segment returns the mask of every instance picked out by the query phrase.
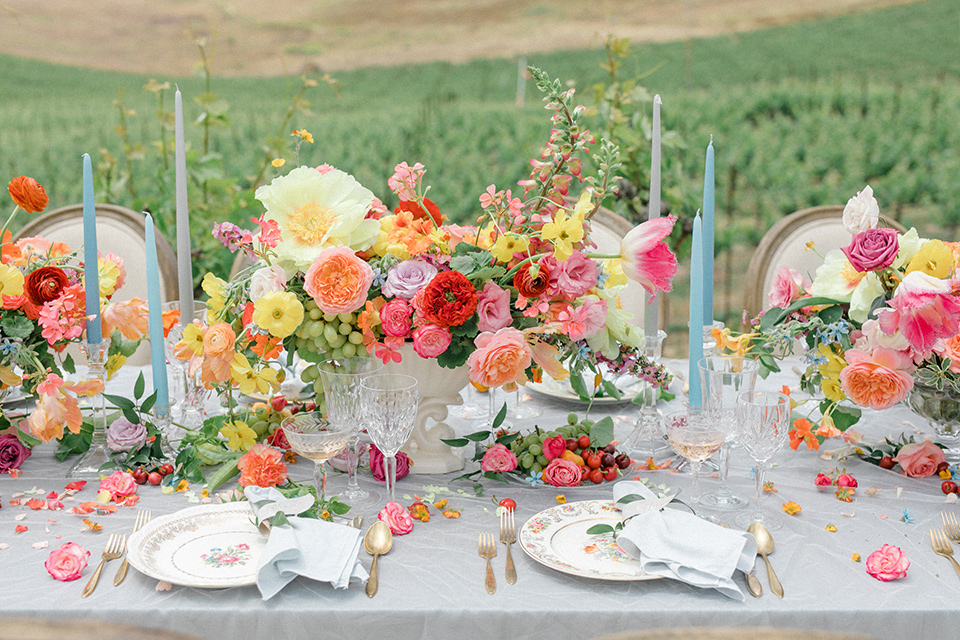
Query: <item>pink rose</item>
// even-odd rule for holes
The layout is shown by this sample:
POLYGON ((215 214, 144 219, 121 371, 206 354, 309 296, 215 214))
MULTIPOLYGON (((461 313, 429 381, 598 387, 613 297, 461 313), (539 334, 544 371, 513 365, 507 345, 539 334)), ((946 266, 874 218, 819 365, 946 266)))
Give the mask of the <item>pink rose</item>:
POLYGON ((560 272, 557 276, 557 285, 560 294, 571 300, 581 297, 596 285, 599 273, 599 268, 594 260, 586 257, 579 251, 574 251, 568 259, 560 264, 560 272))
MULTIPOLYGON (((382 452, 374 445, 370 443, 369 450, 369 463, 371 472, 375 480, 381 484, 385 484, 384 465, 385 458, 382 452)), ((404 477, 409 473, 410 462, 407 454, 399 451, 396 455, 396 481, 404 477)))
POLYGON ((478 320, 478 328, 480 332, 495 332, 511 324, 510 294, 508 290, 503 289, 493 282, 488 282, 479 294, 477 310, 478 320))
POLYGON ((337 246, 325 249, 315 258, 305 275, 304 289, 314 300, 322 312, 332 314, 351 313, 364 306, 373 278, 373 269, 347 246, 337 246))
POLYGON ((413 346, 418 355, 425 358, 436 358, 447 350, 452 340, 452 334, 450 330, 435 324, 429 323, 414 330, 413 335, 413 346))
POLYGON ((61 581, 72 581, 80 578, 83 571, 87 564, 87 559, 91 553, 74 542, 67 542, 51 552, 44 565, 47 570, 54 579, 61 581))
POLYGON ((562 455, 566 448, 566 442, 564 436, 558 436, 545 439, 542 445, 543 455, 550 461, 562 455))
POLYGON ((800 272, 785 265, 779 268, 776 273, 768 295, 769 301, 772 307, 786 308, 789 304, 803 295, 804 290, 810 286, 809 282, 805 280, 800 272))
POLYGON ((478 335, 474 342, 477 349, 468 356, 469 377, 473 381, 488 388, 504 386, 508 390, 513 390, 518 382, 526 383, 525 370, 532 364, 532 352, 522 332, 511 327, 505 327, 494 333, 485 332, 478 335))
POLYGON ((902 400, 913 386, 913 378, 907 371, 912 370, 913 365, 909 358, 894 349, 878 348, 871 354, 855 349, 848 349, 844 355, 848 365, 841 370, 839 377, 842 391, 857 405, 877 410, 888 409, 902 400))
POLYGON ((561 329, 571 340, 578 341, 584 338, 588 338, 596 334, 605 327, 607 316, 607 300, 595 300, 591 297, 585 300, 582 305, 565 309, 559 313, 557 318, 561 325, 561 329))
POLYGON ((22 464, 31 454, 31 450, 20 442, 18 436, 12 433, 8 433, 0 436, 0 473, 8 472, 12 470, 19 469, 22 464))
POLYGON ((122 471, 115 471, 109 476, 101 481, 97 491, 109 491, 111 495, 111 499, 117 502, 121 501, 126 497, 137 493, 138 486, 131 473, 122 471))
POLYGON ((409 512, 396 501, 388 501, 378 515, 378 519, 388 524, 391 531, 394 535, 404 535, 410 533, 413 528, 413 520, 409 512))
POLYGON ((815 485, 822 491, 829 490, 832 486, 833 482, 830 477, 822 473, 818 473, 815 479, 815 485))
POLYGON ((481 461, 481 467, 484 472, 507 472, 512 471, 517 468, 518 462, 516 455, 503 444, 497 443, 487 449, 481 461))
POLYGON ((543 471, 543 480, 549 484, 556 487, 574 487, 579 485, 581 480, 581 469, 575 462, 559 458, 553 458, 543 471))
POLYGON ((899 249, 897 231, 887 228, 873 228, 854 234, 850 245, 841 249, 855 271, 862 272, 879 271, 891 265, 896 257, 899 249))
POLYGON ((837 486, 843 488, 854 488, 858 487, 858 483, 856 479, 851 475, 847 474, 840 474, 837 479, 837 486))
POLYGON ((385 304, 380 311, 381 326, 385 334, 392 337, 406 338, 410 336, 412 324, 411 318, 413 313, 413 309, 403 298, 394 298, 385 304))
POLYGON ((936 473, 941 463, 945 462, 945 456, 942 449, 932 442, 925 441, 921 443, 913 443, 903 446, 894 459, 900 466, 904 474, 910 477, 920 478, 932 476, 936 473))
POLYGON ((870 554, 866 561, 866 572, 880 581, 889 581, 905 577, 910 564, 900 547, 884 544, 881 548, 870 554))

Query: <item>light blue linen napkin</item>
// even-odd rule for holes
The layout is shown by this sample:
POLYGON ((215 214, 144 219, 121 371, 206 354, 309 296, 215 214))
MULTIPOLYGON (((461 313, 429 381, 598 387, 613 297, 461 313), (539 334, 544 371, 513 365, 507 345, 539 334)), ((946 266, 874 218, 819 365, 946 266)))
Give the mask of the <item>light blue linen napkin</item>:
POLYGON ((295 517, 314 504, 314 497, 286 499, 277 489, 249 486, 244 492, 252 506, 258 522, 269 519, 280 510, 288 516, 289 524, 273 525, 257 569, 257 586, 264 600, 270 599, 298 575, 322 582, 329 582, 337 589, 347 588, 352 578, 364 583, 369 576, 358 559, 363 534, 357 529, 343 525, 309 518, 295 517))
POLYGON ((744 601, 743 593, 732 577, 736 570, 751 571, 756 559, 756 540, 747 532, 725 528, 702 519, 690 513, 672 509, 664 509, 665 504, 640 482, 626 481, 614 485, 614 502, 629 494, 641 495, 646 499, 619 506, 627 519, 616 540, 624 551, 638 559, 647 573, 676 579, 700 588, 714 589, 731 598, 744 601))

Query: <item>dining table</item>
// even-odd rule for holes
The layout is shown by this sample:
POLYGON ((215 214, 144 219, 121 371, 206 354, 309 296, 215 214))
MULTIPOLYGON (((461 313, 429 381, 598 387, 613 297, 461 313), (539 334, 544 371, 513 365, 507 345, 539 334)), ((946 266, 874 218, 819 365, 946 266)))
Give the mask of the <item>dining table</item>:
MULTIPOLYGON (((593 638, 622 631, 680 627, 769 627, 855 633, 892 640, 952 638, 960 623, 960 578, 948 560, 933 553, 929 529, 941 527, 941 513, 960 515, 956 495, 945 496, 938 477, 914 479, 852 457, 840 461, 827 452, 845 447, 841 438, 832 438, 817 451, 786 446, 773 457, 766 476, 773 486, 759 497, 761 510, 781 517, 784 526, 773 532, 775 550, 768 556, 783 586, 783 598, 772 595, 761 557, 754 570, 764 590, 760 597, 748 596, 741 573, 734 577, 746 597, 743 601, 668 579, 618 581, 576 576, 535 561, 516 543, 512 548, 518 580, 512 585, 505 581, 505 546, 499 543, 492 564, 498 586, 492 595, 484 589, 485 562, 478 554, 478 535, 491 532, 499 540, 498 500, 515 499, 518 530, 534 515, 563 503, 612 499, 612 482, 572 487, 533 486, 519 479, 504 483, 484 479, 479 494, 472 481, 455 478, 478 467, 468 446, 465 471, 441 475, 408 474, 397 482, 397 500, 402 503, 445 501, 460 517, 446 518, 431 504, 429 522, 416 521, 410 534, 394 536, 391 551, 379 559, 379 592, 371 599, 358 581, 344 589, 298 577, 270 600, 263 600, 255 585, 215 590, 163 584, 133 568, 120 586, 112 584, 118 562, 109 563, 96 591, 87 599, 80 596, 112 533, 130 533, 139 510, 149 510, 154 518, 194 506, 202 487, 168 493, 148 484, 138 487, 139 503, 102 516, 71 514, 70 507, 96 498, 96 480, 89 483, 60 510, 31 510, 13 496, 38 497, 65 489, 70 461, 57 462, 54 443, 37 446, 16 475, 0 474, 0 618, 94 619, 186 633, 205 638, 517 638, 593 638), (73 541, 90 551, 90 564, 79 580, 55 581, 43 566, 52 549, 73 541), (901 548, 910 563, 905 577, 884 583, 866 571, 866 557, 885 544, 901 548), (833 469, 853 475, 859 483, 849 503, 815 486, 815 476, 833 469), (795 502, 801 511, 789 516, 780 505, 795 502), (101 530, 95 531, 84 520, 95 521, 101 530)), ((902 404, 884 411, 867 411, 853 428, 871 442, 904 434, 920 438, 933 435, 928 425, 902 404)), ((588 405, 576 399, 525 389, 520 393, 525 407, 539 410, 539 417, 507 421, 516 429, 554 429, 565 423, 569 413, 584 417, 588 405)), ((692 478, 674 462, 666 468, 650 470, 642 460, 623 472, 622 479, 641 479, 689 494, 692 478)), ((589 407, 590 418, 612 417, 617 440, 624 440, 635 428, 641 409, 630 402, 598 402, 589 407)), ((732 448, 728 485, 754 507, 754 462, 741 447, 732 448)), ((799 399, 797 363, 786 362, 782 372, 757 381, 757 390, 780 391, 786 384, 799 399)), ((459 435, 484 429, 484 420, 450 416, 447 421, 459 435)), ((108 386, 115 394, 130 390, 139 368, 127 367, 108 386)), ((293 478, 306 482, 314 464, 303 458, 289 467, 293 478)), ((348 512, 347 517, 364 516, 364 531, 376 518, 380 506, 348 512)), ((360 486, 385 493, 367 469, 360 471, 360 486)), ((346 483, 346 476, 331 473, 326 489, 333 494, 346 483)), ((681 407, 684 397, 682 392, 658 407, 662 413, 681 407)), ((714 520, 732 525, 738 512, 712 511, 714 520)), ((717 488, 717 476, 706 471, 701 482, 704 492, 717 488)), ((684 360, 667 361, 673 371, 687 371, 684 360)), ((369 570, 371 557, 361 549, 360 560, 369 570)), ((471 388, 467 400, 486 402, 471 388)), ((500 392, 497 396, 514 403, 513 395, 500 392)))

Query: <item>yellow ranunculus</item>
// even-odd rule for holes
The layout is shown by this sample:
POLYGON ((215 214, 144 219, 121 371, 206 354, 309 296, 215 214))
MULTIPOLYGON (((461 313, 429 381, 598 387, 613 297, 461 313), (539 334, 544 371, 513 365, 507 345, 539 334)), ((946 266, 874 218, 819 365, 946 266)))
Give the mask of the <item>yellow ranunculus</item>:
POLYGON ((941 240, 933 239, 925 242, 906 267, 905 273, 920 271, 936 278, 945 279, 949 277, 953 266, 953 253, 941 240))
POLYGON ((228 439, 227 445, 230 450, 237 451, 241 450, 248 451, 256 444, 257 438, 255 431, 248 426, 245 422, 237 420, 224 424, 219 433, 228 439))
POLYGON ((262 296, 254 301, 253 322, 273 336, 282 339, 292 335, 304 320, 304 308, 294 293, 287 291, 278 291, 262 296))

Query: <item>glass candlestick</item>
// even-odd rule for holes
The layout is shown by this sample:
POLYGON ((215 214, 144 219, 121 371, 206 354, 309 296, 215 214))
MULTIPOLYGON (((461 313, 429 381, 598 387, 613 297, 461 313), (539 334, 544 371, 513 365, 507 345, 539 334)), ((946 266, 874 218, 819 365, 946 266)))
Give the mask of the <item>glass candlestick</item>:
MULTIPOLYGON (((106 411, 105 400, 102 390, 89 398, 88 407, 92 410, 91 415, 93 426, 93 433, 90 447, 70 469, 67 473, 67 478, 98 478, 102 466, 109 461, 111 453, 107 446, 106 437, 106 411)), ((98 381, 102 384, 106 382, 106 371, 105 367, 109 346, 108 342, 100 343, 87 343, 80 346, 86 360, 87 368, 84 381, 98 381)))
MULTIPOLYGON (((671 448, 661 427, 661 416, 656 406, 658 398, 658 390, 651 384, 645 382, 640 385, 641 408, 639 417, 635 428, 621 446, 621 450, 628 454, 634 460, 643 460, 661 457, 670 452, 671 448)), ((663 341, 667 335, 664 330, 659 330, 655 340, 651 340, 648 335, 643 348, 643 354, 651 362, 656 362, 660 359, 663 341)))

